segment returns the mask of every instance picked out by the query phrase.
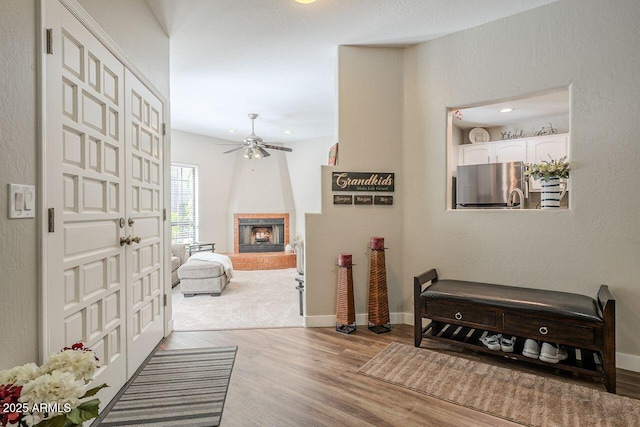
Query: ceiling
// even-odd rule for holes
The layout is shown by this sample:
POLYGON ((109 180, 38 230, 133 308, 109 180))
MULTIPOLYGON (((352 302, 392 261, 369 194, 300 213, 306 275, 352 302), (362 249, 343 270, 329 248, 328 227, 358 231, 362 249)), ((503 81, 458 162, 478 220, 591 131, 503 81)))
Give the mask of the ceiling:
POLYGON ((568 87, 560 89, 532 95, 523 98, 504 100, 467 108, 458 108, 460 119, 454 116, 453 124, 460 128, 505 126, 529 121, 533 119, 565 116, 569 115, 570 96, 568 87), (500 111, 508 107, 513 111, 505 112, 500 111))
POLYGON ((240 141, 251 132, 247 113, 260 113, 254 129, 265 141, 286 143, 335 135, 337 46, 348 44, 405 46, 476 26, 556 1, 550 0, 319 0, 311 4, 300 4, 290 0, 145 0, 170 38, 170 71, 172 128, 233 141, 240 141), (292 130, 292 135, 283 134, 284 130, 292 130))

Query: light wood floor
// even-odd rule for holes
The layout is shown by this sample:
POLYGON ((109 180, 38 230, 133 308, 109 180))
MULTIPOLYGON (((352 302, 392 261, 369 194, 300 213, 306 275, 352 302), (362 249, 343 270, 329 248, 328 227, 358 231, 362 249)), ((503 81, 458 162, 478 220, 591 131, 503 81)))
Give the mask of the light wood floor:
MULTIPOLYGON (((413 346, 412 327, 407 325, 393 325, 391 332, 378 335, 361 326, 351 335, 338 334, 333 328, 292 328, 215 331, 174 332, 160 346, 166 349, 237 345, 238 350, 222 418, 222 427, 253 426, 440 426, 512 426, 516 424, 357 374, 359 368, 394 340, 413 346)), ((490 363, 549 376, 604 390, 603 386, 589 379, 577 379, 567 374, 554 376, 553 370, 533 370, 524 364, 511 362, 490 356, 435 343, 423 341, 422 347, 434 348, 490 363)), ((618 370, 618 394, 640 398, 640 373, 618 370)))

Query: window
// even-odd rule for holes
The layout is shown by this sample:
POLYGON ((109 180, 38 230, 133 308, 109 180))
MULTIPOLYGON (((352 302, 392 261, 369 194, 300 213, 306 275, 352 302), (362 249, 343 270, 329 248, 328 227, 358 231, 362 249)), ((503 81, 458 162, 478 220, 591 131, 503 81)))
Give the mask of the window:
POLYGON ((171 169, 171 219, 172 243, 193 243, 197 241, 197 184, 197 166, 180 164, 172 164, 171 169))

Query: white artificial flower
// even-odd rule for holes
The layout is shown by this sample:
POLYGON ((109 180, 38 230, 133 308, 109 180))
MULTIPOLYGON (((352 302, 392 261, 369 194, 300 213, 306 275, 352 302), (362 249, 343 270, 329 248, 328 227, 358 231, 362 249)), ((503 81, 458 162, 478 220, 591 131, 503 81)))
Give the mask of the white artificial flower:
MULTIPOLYGON (((21 402, 27 403, 30 408, 35 404, 57 404, 59 408, 63 408, 65 404, 69 404, 73 408, 77 407, 79 403, 79 398, 84 395, 85 389, 83 381, 76 379, 75 375, 71 372, 64 372, 55 370, 49 374, 42 375, 24 385, 19 400, 21 402)), ((48 417, 57 415, 63 412, 49 412, 48 417)))
POLYGON ((74 374, 77 380, 82 380, 87 384, 93 379, 97 366, 97 362, 94 353, 90 351, 72 350, 65 350, 58 353, 52 354, 48 357, 47 361, 41 366, 40 373, 51 373, 57 370, 63 372, 69 372, 74 374))
POLYGON ((0 385, 13 384, 17 386, 21 386, 34 379, 39 375, 39 370, 38 366, 34 363, 27 363, 27 364, 19 366, 6 370, 0 371, 0 385))

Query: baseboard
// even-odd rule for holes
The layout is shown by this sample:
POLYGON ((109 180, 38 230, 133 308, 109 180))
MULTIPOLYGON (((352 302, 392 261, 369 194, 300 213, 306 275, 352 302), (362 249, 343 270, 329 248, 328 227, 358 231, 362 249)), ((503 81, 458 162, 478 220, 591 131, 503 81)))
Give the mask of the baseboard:
POLYGON ((617 352, 616 355, 616 364, 617 368, 619 368, 635 372, 640 372, 640 356, 633 355, 617 352))
MULTIPOLYGON (((322 315, 320 316, 304 316, 304 327, 335 327, 336 323, 336 315, 322 315)), ((406 324, 407 313, 390 313, 390 324, 406 324)), ((368 313, 362 313, 360 314, 356 314, 356 325, 368 326, 368 313)))

